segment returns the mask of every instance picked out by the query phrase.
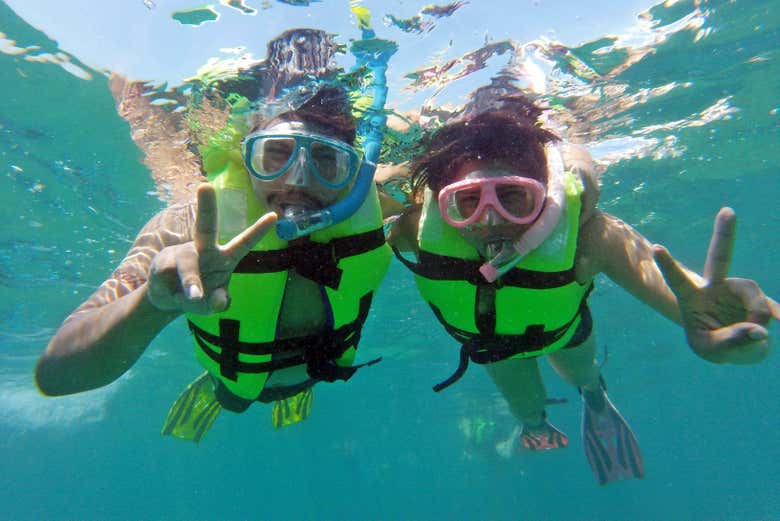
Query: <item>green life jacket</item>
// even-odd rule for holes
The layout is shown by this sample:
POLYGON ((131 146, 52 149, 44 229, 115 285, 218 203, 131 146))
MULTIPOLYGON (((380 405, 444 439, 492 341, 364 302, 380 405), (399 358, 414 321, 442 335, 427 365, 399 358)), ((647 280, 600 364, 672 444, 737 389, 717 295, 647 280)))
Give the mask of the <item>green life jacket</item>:
POLYGON ((475 248, 467 243, 458 230, 446 223, 440 215, 436 198, 430 190, 426 190, 418 234, 419 255, 416 264, 396 254, 414 273, 418 289, 448 333, 462 344, 458 371, 446 381, 433 388, 438 391, 455 382, 465 373, 469 360, 481 364, 496 362, 508 358, 536 357, 559 349, 569 342, 581 320, 580 314, 592 284, 578 284, 574 268, 581 204, 582 183, 574 174, 565 173, 565 209, 552 233, 542 244, 522 259, 519 264, 493 283, 488 283, 478 270, 484 262, 475 248), (488 302, 487 310, 478 311, 479 301, 488 302))
MULTIPOLYGON (((304 364, 311 379, 331 381, 348 379, 359 366, 352 366, 362 327, 367 316, 373 294, 384 276, 389 265, 391 254, 382 234, 382 220, 376 191, 373 189, 359 210, 349 219, 312 235, 289 243, 281 240, 272 229, 237 266, 227 287, 232 302, 226 311, 209 315, 186 314, 194 336, 196 357, 206 370, 222 382, 230 392, 244 399, 253 400, 258 398, 271 371, 304 364), (293 268, 302 276, 318 283, 326 306, 326 329, 314 335, 294 338, 277 339, 276 334, 288 273, 293 268), (290 356, 272 357, 290 351, 290 356)), ((239 154, 220 152, 216 157, 204 157, 204 166, 216 191, 219 222, 219 242, 224 244, 248 227, 267 211, 255 195, 239 154)))

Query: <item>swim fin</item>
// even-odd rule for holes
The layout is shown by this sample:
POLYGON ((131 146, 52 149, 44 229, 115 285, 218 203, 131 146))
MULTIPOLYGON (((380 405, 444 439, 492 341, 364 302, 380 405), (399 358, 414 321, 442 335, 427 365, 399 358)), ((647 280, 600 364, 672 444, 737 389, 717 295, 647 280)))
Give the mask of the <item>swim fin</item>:
POLYGON ((278 429, 287 426, 300 422, 308 418, 310 413, 313 397, 313 392, 312 388, 308 388, 289 398, 275 401, 272 412, 272 418, 273 426, 278 429))
POLYGON ((551 450, 568 447, 568 439, 567 435, 559 430, 551 424, 545 418, 540 426, 530 427, 524 424, 520 432, 520 440, 525 449, 535 451, 551 450))
POLYGON ((585 452, 593 473, 602 486, 612 482, 634 478, 644 478, 644 466, 640 448, 637 440, 629 426, 608 398, 604 389, 600 388, 597 392, 582 391, 583 412, 582 417, 582 435, 585 452))
POLYGON ((212 425, 222 408, 215 395, 215 386, 212 377, 206 372, 190 384, 181 394, 173 404, 163 425, 161 434, 168 435, 198 443, 203 437, 212 425))

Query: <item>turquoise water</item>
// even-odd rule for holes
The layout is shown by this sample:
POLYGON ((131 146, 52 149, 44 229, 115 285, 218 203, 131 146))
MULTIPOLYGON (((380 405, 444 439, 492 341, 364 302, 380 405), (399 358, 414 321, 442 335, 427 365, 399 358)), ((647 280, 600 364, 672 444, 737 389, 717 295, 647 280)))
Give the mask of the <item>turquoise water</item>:
MULTIPOLYGON (((24 56, 57 56, 57 44, 0 3, 2 95, 0 99, 0 215, 6 224, 0 233, 0 452, 0 519, 215 519, 432 520, 436 519, 623 520, 767 520, 780 518, 776 479, 780 457, 778 356, 755 367, 714 366, 691 355, 680 330, 603 278, 591 300, 600 344, 610 353, 604 371, 613 401, 630 422, 642 446, 647 475, 644 480, 599 487, 590 473, 579 437, 579 397, 542 364, 550 395, 570 400, 549 410, 551 421, 571 436, 568 450, 499 458, 492 446, 515 426, 483 369, 474 366, 457 385, 438 395, 430 390, 456 366, 456 345, 439 327, 402 266, 394 262, 368 319, 359 355, 362 360, 384 355, 383 363, 360 372, 350 382, 316 387, 312 417, 302 424, 274 432, 268 407, 254 406, 242 416, 223 413, 200 446, 161 437, 158 431, 172 401, 199 372, 183 322, 167 327, 128 374, 106 389, 66 398, 45 399, 37 395, 31 378, 34 361, 62 320, 111 272, 146 219, 163 205, 129 135, 129 126, 117 115, 105 78, 71 56, 68 60, 93 76, 89 81, 74 66, 28 61, 24 56), (463 425, 480 421, 487 425, 482 443, 465 435, 463 425), (20 53, 6 43, 14 39, 18 50, 36 44, 41 48, 20 53)), ((597 40, 559 51, 552 98, 580 121, 570 129, 607 166, 600 207, 619 216, 693 268, 700 271, 714 215, 722 204, 734 207, 740 220, 732 274, 755 278, 769 295, 780 296, 773 263, 780 252, 778 119, 780 107, 780 15, 776 1, 682 3, 652 8, 629 41, 597 40)), ((551 47, 542 46, 539 54, 551 64, 551 47)), ((409 102, 421 93, 407 91, 398 97, 409 102)))

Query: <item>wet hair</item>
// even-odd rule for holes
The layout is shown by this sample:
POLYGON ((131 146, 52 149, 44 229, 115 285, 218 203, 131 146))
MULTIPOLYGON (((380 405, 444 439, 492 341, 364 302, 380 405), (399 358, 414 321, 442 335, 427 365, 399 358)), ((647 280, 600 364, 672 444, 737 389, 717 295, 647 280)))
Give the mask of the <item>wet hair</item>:
POLYGON ((466 110, 458 120, 443 127, 424 141, 424 152, 411 164, 411 180, 414 193, 419 196, 426 186, 437 193, 445 186, 455 181, 455 174, 462 165, 470 161, 479 160, 511 166, 522 164, 528 176, 545 183, 547 179, 547 168, 545 144, 559 140, 556 135, 542 127, 539 120, 542 110, 523 94, 514 94, 500 99, 485 111, 466 110))
POLYGON ((350 144, 354 144, 356 136, 356 124, 351 112, 351 103, 346 93, 343 89, 335 87, 324 87, 308 100, 295 110, 282 113, 272 118, 261 121, 256 125, 254 129, 266 129, 282 122, 300 122, 314 127, 317 131, 350 144))

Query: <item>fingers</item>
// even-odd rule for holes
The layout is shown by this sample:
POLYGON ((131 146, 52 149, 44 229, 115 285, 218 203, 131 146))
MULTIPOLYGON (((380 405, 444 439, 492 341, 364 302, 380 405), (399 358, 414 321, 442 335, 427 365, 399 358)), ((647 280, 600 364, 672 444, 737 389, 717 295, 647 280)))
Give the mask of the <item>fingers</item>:
POLYGON ((697 354, 710 361, 718 363, 747 364, 755 364, 761 362, 768 356, 770 349, 769 333, 765 327, 749 322, 741 322, 726 327, 711 331, 691 344, 697 354))
POLYGON ((205 298, 201 298, 197 300, 189 299, 184 295, 180 293, 176 297, 178 304, 180 310, 186 313, 191 313, 201 315, 209 315, 215 313, 219 313, 227 310, 231 303, 227 290, 223 287, 219 287, 208 294, 205 298))
POLYGON ((204 293, 199 263, 199 258, 197 254, 193 252, 190 254, 181 254, 176 257, 176 267, 181 285, 183 295, 185 299, 196 301, 202 299, 204 293))
POLYGON ((705 279, 710 283, 714 283, 719 282, 726 278, 729 270, 735 238, 736 222, 736 216, 734 212, 731 208, 722 208, 716 217, 714 225, 712 237, 707 255, 703 274, 705 279))
POLYGON ((237 261, 244 257, 263 237, 276 223, 278 218, 275 213, 269 212, 258 219, 255 223, 235 237, 222 248, 223 253, 230 256, 237 261))
POLYGON ((659 245, 654 245, 652 249, 654 258, 659 268, 667 283, 678 299, 690 296, 695 292, 696 288, 695 284, 687 274, 682 266, 678 264, 668 251, 663 247, 659 245))
POLYGON ((216 313, 224 311, 230 306, 230 299, 227 290, 221 287, 214 290, 208 298, 208 306, 210 311, 216 313))
POLYGON ((204 183, 199 186, 197 192, 197 199, 198 203, 195 230, 195 246, 198 251, 216 247, 218 226, 216 194, 214 189, 209 183, 204 183))
MULTIPOLYGON (((745 312, 744 321, 764 325, 768 325, 774 314, 774 310, 772 306, 777 306, 777 304, 766 296, 756 282, 750 279, 734 278, 728 278, 725 282, 727 286, 738 299, 745 312)), ((720 302, 726 302, 722 297, 720 302)))
POLYGON ((776 301, 769 297, 766 297, 769 306, 771 311, 772 316, 776 319, 774 320, 780 320, 780 305, 776 301))

